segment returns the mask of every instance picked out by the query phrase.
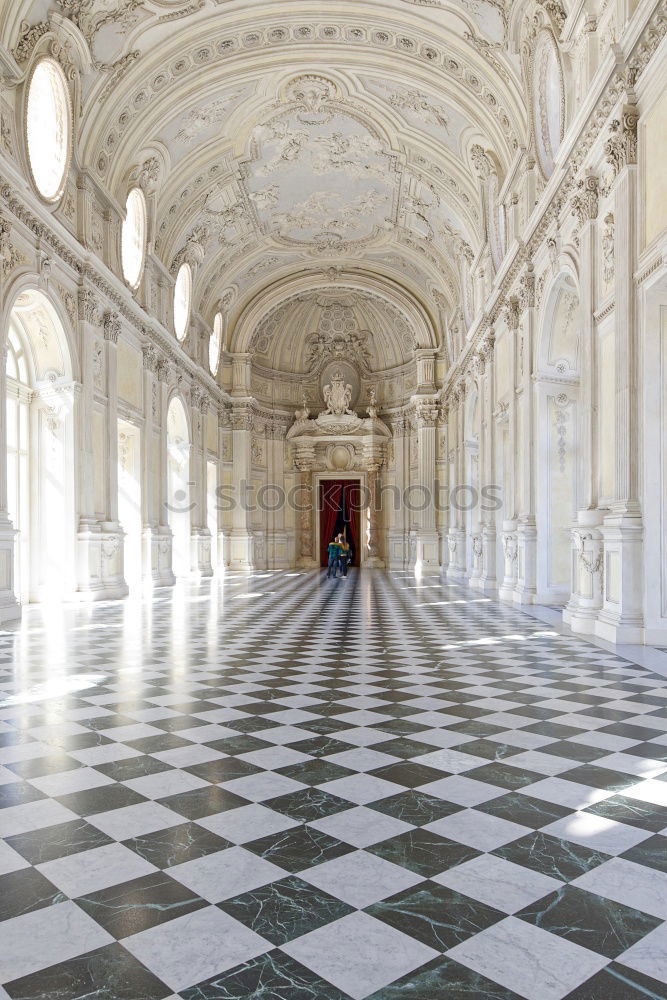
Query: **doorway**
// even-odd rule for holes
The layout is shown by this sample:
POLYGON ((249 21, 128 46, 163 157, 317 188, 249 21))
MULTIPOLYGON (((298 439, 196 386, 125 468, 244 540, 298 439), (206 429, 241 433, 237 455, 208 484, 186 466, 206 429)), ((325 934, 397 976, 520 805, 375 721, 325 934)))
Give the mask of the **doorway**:
POLYGON ((140 463, 141 459, 140 446, 140 431, 138 427, 124 420, 118 420, 118 515, 121 526, 125 534, 124 543, 124 577, 130 587, 140 586, 142 573, 142 515, 141 506, 140 463))
POLYGON ((344 480, 321 480, 319 486, 320 566, 328 566, 327 546, 333 538, 340 533, 345 535, 352 550, 352 566, 360 566, 361 555, 360 509, 364 503, 359 479, 348 479, 344 480))
POLYGON ((10 317, 7 339, 6 388, 7 503, 9 516, 16 531, 14 563, 15 594, 19 603, 59 601, 75 588, 74 565, 75 525, 73 479, 73 395, 71 359, 64 330, 54 306, 42 292, 33 290, 19 294, 10 317))
POLYGON ((169 404, 167 424, 168 480, 168 502, 169 526, 172 532, 172 568, 176 577, 185 577, 190 574, 191 564, 190 558, 191 512, 189 471, 190 449, 189 430, 185 408, 180 398, 174 397, 169 404))

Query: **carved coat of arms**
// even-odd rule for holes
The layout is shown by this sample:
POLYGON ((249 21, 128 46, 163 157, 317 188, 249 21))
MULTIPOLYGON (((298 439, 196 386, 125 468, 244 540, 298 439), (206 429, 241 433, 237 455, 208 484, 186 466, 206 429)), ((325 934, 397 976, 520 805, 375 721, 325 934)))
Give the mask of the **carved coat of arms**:
POLYGON ((345 414, 351 414, 350 405, 352 398, 352 387, 350 383, 346 384, 341 371, 336 371, 332 377, 331 382, 324 387, 323 393, 328 413, 338 416, 345 414))

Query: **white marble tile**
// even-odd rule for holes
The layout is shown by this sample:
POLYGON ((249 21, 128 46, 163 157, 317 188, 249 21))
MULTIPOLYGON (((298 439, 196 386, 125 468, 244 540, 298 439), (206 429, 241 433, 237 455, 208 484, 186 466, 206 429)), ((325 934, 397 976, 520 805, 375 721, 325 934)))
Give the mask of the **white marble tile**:
POLYGON ((238 846, 198 858, 173 867, 167 870, 168 874, 190 888, 198 895, 212 903, 216 903, 286 877, 288 873, 277 866, 238 846))
POLYGON ((335 733, 335 738, 342 742, 361 747, 364 746, 371 746, 375 744, 388 741, 392 737, 387 733, 382 731, 361 726, 335 733))
POLYGON ((79 750, 69 751, 69 755, 85 765, 92 766, 128 759, 142 755, 140 751, 122 744, 111 743, 79 750))
POLYGON ((431 782, 420 787, 421 792, 464 806, 471 807, 506 794, 507 790, 488 783, 469 778, 462 774, 454 774, 445 778, 431 782))
POLYGON ((667 806, 667 782, 654 779, 639 781, 634 785, 623 790, 622 794, 627 797, 660 806, 667 806))
POLYGON ((439 953, 364 913, 356 912, 283 945, 282 950, 336 986, 355 1000, 360 1000, 436 957, 439 953))
POLYGON ((357 848, 363 848, 415 828, 412 825, 364 806, 357 806, 330 816, 310 822, 310 826, 357 848))
POLYGON ((412 758, 413 762, 435 768, 451 774, 459 774, 487 764, 489 760, 474 755, 452 749, 442 748, 436 751, 412 758))
POLYGON ((123 946, 172 989, 180 991, 245 962, 271 949, 270 943, 216 907, 206 907, 123 939, 123 946))
POLYGON ((527 750, 522 753, 516 754, 506 759, 503 763, 515 768, 549 776, 557 775, 578 766, 577 761, 554 755, 542 753, 538 750, 527 750))
POLYGON ((118 843, 114 843, 47 862, 36 866, 45 877, 70 897, 74 898, 147 875, 157 870, 154 865, 147 862, 134 852, 118 843))
POLYGON ((612 855, 617 855, 622 853, 651 836, 650 832, 586 812, 575 812, 541 828, 543 833, 575 842, 583 846, 612 855))
POLYGON ((168 809, 156 802, 150 801, 126 807, 95 814, 87 817, 87 822, 95 826, 117 841, 122 841, 132 837, 140 836, 177 825, 181 825, 185 822, 184 817, 168 809))
POLYGON ((667 762, 618 752, 595 761, 595 766, 602 767, 646 779, 652 778, 667 772, 667 762))
POLYGON ((613 791, 605 790, 556 777, 548 777, 542 780, 534 782, 517 790, 521 794, 558 804, 574 810, 582 810, 591 805, 614 795, 613 791))
POLYGON ((221 787, 253 802, 258 802, 298 791, 307 787, 306 785, 290 778, 272 771, 265 771, 221 783, 221 787))
POLYGON ((297 821, 259 804, 252 804, 199 819, 198 824, 218 835, 236 844, 241 844, 292 828, 299 825, 297 821))
POLYGON ((307 739, 316 735, 308 730, 286 725, 270 729, 261 730, 260 738, 266 742, 272 743, 276 745, 283 745, 307 739))
POLYGON ((311 759, 308 755, 290 748, 277 745, 249 752, 245 754, 239 755, 239 759, 243 760, 262 768, 270 770, 274 770, 311 759))
POLYGON ((340 752, 324 758, 328 761, 358 772, 367 772, 395 762, 400 758, 366 747, 359 747, 359 748, 340 752))
POLYGON ((484 854, 435 876, 433 880, 495 908, 510 914, 562 887, 563 883, 553 878, 524 867, 488 854, 484 854))
POLYGON ((581 876, 572 882, 573 885, 660 918, 667 921, 667 873, 643 866, 622 858, 615 857, 581 876))
POLYGON ((114 942, 114 940, 107 932, 72 901, 65 902, 44 908, 2 923, 2 946, 0 950, 0 982, 6 983, 114 942))
POLYGON ((607 964, 608 959, 511 916, 449 950, 448 956, 515 992, 527 1000, 561 1000, 607 964))
POLYGON ((113 783, 113 780, 101 772, 89 767, 82 767, 66 771, 29 779, 31 784, 50 797, 56 797, 92 788, 104 786, 113 783))
POLYGON ((414 874, 406 869, 364 851, 358 851, 300 872, 299 877, 358 909, 362 909, 379 900, 395 894, 422 881, 422 877, 414 874))
MULTIPOLYGON (((29 863, 3 840, 0 838, 0 876, 6 874, 29 867, 29 863)), ((0 830, 2 827, 2 821, 0 815, 0 830)))
POLYGON ((467 808, 426 825, 424 829, 442 836, 485 852, 492 851, 501 846, 532 832, 530 828, 473 809, 467 808))
POLYGON ((79 818, 76 814, 55 801, 48 799, 42 799, 35 801, 5 808, 0 811, 0 831, 5 838, 79 818))
POLYGON ((172 767, 181 768, 189 767, 201 763, 205 763, 211 760, 220 759, 223 755, 217 751, 205 746, 198 744, 171 749, 166 751, 160 751, 153 754, 155 758, 172 767))
POLYGON ((633 945, 615 960, 622 966, 626 966, 663 983, 667 983, 667 923, 663 923, 633 945))
POLYGON ((189 791, 206 786, 208 782, 185 771, 174 768, 133 779, 127 780, 124 784, 131 789, 149 799, 160 799, 172 795, 189 791))
POLYGON ((404 787, 393 782, 364 773, 358 773, 331 781, 319 786, 328 793, 361 805, 376 801, 404 791, 404 787))

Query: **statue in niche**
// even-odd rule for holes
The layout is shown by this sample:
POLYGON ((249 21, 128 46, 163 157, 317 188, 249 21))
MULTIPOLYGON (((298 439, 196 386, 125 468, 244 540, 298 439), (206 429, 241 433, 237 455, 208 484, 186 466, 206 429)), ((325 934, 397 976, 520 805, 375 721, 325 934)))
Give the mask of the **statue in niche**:
POLYGON ((352 388, 351 384, 345 384, 342 373, 338 370, 333 375, 330 383, 324 387, 323 394, 327 409, 327 413, 338 416, 346 414, 352 414, 350 407, 352 396, 352 388))
POLYGON ((377 405, 377 398, 376 391, 375 387, 371 387, 369 394, 369 405, 367 409, 368 414, 369 418, 373 419, 377 419, 378 414, 377 405))

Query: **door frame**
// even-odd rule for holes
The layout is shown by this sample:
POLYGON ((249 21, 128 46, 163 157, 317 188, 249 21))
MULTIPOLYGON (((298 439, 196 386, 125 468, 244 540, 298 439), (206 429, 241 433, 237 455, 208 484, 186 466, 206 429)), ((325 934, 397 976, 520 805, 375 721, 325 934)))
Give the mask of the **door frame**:
MULTIPOLYGON (((313 494, 315 501, 315 540, 317 547, 317 566, 320 567, 320 540, 321 536, 319 500, 320 496, 320 486, 321 482, 344 481, 358 482, 360 487, 367 490, 367 475, 364 471, 351 472, 328 470, 324 472, 314 473, 313 494)), ((360 542, 359 559, 359 568, 363 566, 367 557, 367 536, 364 530, 362 514, 363 508, 359 513, 360 542)))

